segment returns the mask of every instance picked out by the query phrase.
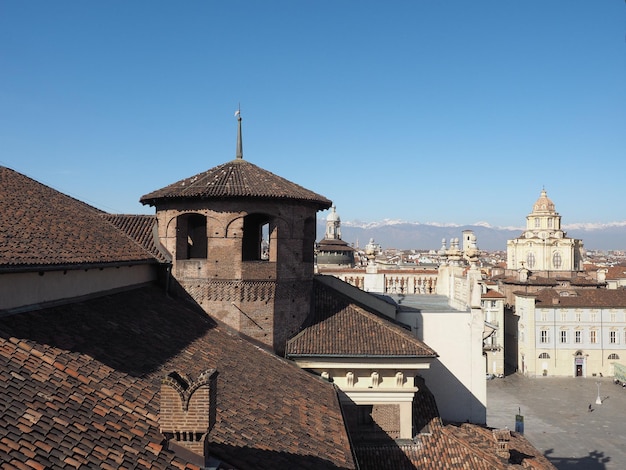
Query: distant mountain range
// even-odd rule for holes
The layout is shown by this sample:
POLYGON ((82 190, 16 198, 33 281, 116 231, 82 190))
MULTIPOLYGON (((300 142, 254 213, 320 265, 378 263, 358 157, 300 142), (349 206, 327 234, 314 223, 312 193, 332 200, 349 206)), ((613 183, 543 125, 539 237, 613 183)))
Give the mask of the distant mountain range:
MULTIPOLYGON (((396 220, 384 220, 379 222, 367 223, 356 221, 341 222, 342 239, 354 246, 364 247, 372 237, 383 249, 392 248, 400 249, 439 250, 445 237, 448 246, 451 238, 462 238, 463 230, 472 230, 477 238, 477 244, 479 248, 487 251, 506 250, 506 241, 518 237, 523 231, 524 227, 494 227, 482 221, 472 225, 436 224, 412 222, 396 220)), ((563 228, 568 237, 582 240, 586 250, 626 250, 626 221, 607 224, 578 224, 564 225, 563 228)), ((325 232, 325 220, 318 220, 317 232, 320 239, 325 232)))

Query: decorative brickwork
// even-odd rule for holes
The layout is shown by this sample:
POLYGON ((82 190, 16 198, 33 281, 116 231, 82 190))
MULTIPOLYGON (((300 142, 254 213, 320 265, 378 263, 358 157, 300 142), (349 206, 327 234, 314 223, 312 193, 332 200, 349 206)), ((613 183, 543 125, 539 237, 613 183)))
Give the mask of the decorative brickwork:
POLYGON ((187 377, 176 372, 172 372, 163 378, 161 383, 160 410, 159 422, 161 431, 167 439, 200 455, 204 455, 205 443, 207 435, 215 424, 216 416, 217 371, 213 369, 203 373, 195 380, 191 380, 187 377))

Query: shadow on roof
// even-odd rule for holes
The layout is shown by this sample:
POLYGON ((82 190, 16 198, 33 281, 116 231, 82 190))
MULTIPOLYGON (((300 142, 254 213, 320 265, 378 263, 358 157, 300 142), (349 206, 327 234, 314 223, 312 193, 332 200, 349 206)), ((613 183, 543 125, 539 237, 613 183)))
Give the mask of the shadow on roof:
POLYGON ((193 305, 169 297, 157 286, 148 286, 96 298, 9 316, 0 319, 0 336, 34 341, 43 347, 48 346, 85 354, 113 368, 134 376, 143 376, 158 369, 194 341, 216 326, 215 322, 193 305))

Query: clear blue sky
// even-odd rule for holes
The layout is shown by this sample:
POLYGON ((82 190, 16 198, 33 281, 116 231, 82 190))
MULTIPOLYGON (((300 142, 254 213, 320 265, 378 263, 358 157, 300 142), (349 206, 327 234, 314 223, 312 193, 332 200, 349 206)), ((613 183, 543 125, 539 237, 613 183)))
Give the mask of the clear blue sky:
POLYGON ((485 221, 497 226, 521 226, 544 186, 566 223, 626 221, 626 4, 623 0, 359 1, 207 1, 36 1, 0 0, 0 163, 106 211, 125 213, 153 213, 153 208, 138 204, 142 195, 235 158, 236 130, 235 110, 241 102, 245 159, 333 200, 343 220, 379 221, 383 219, 464 224, 485 221))

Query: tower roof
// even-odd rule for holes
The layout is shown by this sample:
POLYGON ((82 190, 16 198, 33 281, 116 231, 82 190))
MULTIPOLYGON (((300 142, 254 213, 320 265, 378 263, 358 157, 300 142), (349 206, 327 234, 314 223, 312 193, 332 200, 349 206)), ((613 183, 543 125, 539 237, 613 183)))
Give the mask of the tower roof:
POLYGON ((329 199, 272 173, 240 158, 233 160, 188 178, 179 181, 140 197, 140 203, 147 205, 155 205, 160 201, 178 199, 207 199, 246 198, 250 197, 259 198, 287 200, 295 200, 312 203, 318 206, 320 210, 328 209, 332 203, 329 199))
POLYGON ((533 207, 533 213, 555 213, 555 206, 553 202, 547 196, 547 192, 543 189, 542 189, 540 197, 538 198, 533 207))
POLYGON ((328 221, 326 222, 340 222, 340 217, 338 213, 336 212, 336 208, 334 205, 331 207, 331 211, 328 215, 326 220, 328 221))
POLYGON ((145 195, 140 198, 140 202, 145 205, 156 205, 159 201, 179 199, 213 199, 236 198, 258 198, 286 200, 293 200, 311 203, 317 206, 319 211, 327 209, 332 205, 332 201, 314 192, 263 169, 243 159, 243 152, 241 122, 241 115, 239 109, 235 114, 238 120, 238 126, 236 158, 233 160, 145 195))

